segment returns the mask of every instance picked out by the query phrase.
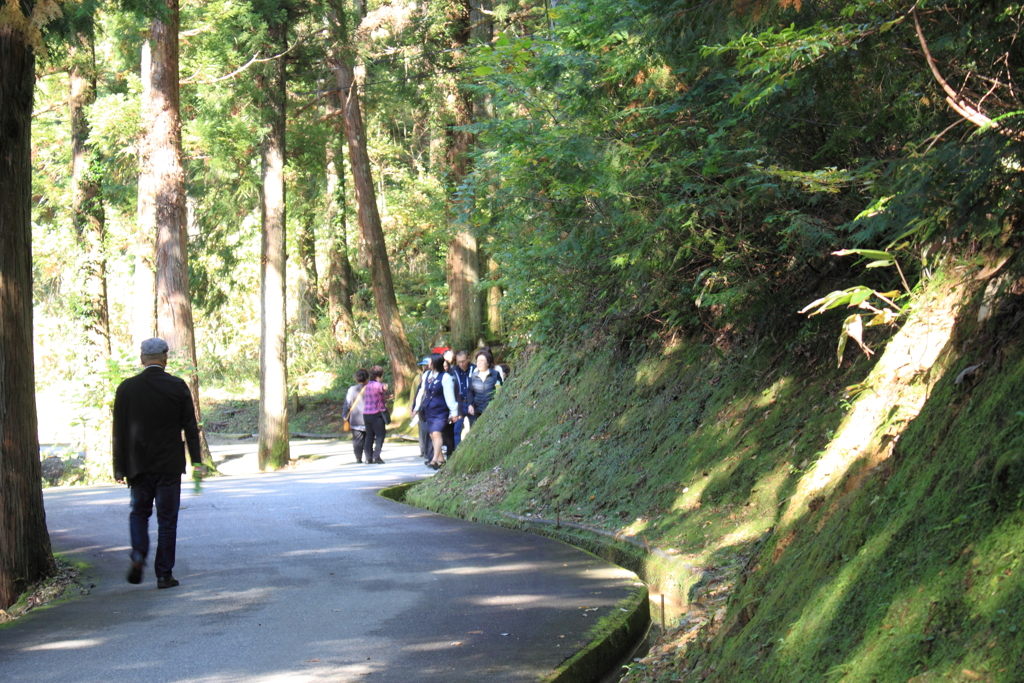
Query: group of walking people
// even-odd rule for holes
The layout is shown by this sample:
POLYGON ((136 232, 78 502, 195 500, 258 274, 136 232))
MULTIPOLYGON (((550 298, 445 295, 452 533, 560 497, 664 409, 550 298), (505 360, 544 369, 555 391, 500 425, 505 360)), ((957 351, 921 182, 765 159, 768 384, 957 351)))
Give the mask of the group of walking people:
POLYGON ((380 457, 386 433, 386 427, 390 419, 386 405, 389 390, 388 385, 381 382, 384 372, 382 366, 376 365, 369 369, 358 369, 355 374, 356 383, 348 389, 343 412, 350 426, 356 463, 385 464, 380 457))
MULTIPOLYGON (((154 566, 159 590, 180 585, 172 573, 175 562, 177 517, 180 506, 181 475, 186 471, 185 446, 195 470, 201 474, 207 471, 201 460, 199 432, 191 394, 186 382, 165 372, 170 347, 163 339, 151 338, 140 343, 141 373, 122 382, 117 388, 113 409, 113 474, 116 481, 130 485, 131 509, 129 519, 131 542, 130 564, 126 577, 131 584, 141 583, 150 546, 148 525, 155 506, 159 527, 154 566)), ((471 366, 467 351, 436 353, 420 362, 423 371, 414 385, 413 410, 420 424, 421 451, 428 466, 438 470, 459 445, 467 420, 470 426, 484 413, 507 373, 507 367, 496 366, 491 351, 485 347, 475 350, 471 366)), ((355 372, 356 383, 347 392, 344 411, 352 432, 356 462, 384 464, 380 456, 390 416, 387 411, 388 385, 381 381, 385 370, 380 365, 355 372)))
MULTIPOLYGON (((464 433, 483 413, 493 398, 496 389, 504 380, 508 370, 495 364, 490 348, 482 347, 474 352, 472 365, 468 351, 453 352, 450 348, 426 357, 420 362, 421 373, 414 381, 412 411, 418 424, 420 449, 426 465, 438 470, 454 453, 464 433)), ((344 413, 352 431, 354 453, 357 462, 382 463, 380 456, 387 420, 385 404, 388 386, 380 382, 384 368, 376 366, 369 371, 361 369, 355 373, 356 383, 347 391, 344 413)))

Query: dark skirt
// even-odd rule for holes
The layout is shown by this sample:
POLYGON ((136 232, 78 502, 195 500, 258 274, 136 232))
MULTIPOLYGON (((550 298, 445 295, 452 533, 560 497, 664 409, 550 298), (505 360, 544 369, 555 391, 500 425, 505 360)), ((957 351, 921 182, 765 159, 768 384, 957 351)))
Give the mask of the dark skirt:
POLYGON ((424 405, 424 419, 429 433, 442 432, 449 419, 450 413, 442 392, 438 392, 438 394, 429 398, 424 405))

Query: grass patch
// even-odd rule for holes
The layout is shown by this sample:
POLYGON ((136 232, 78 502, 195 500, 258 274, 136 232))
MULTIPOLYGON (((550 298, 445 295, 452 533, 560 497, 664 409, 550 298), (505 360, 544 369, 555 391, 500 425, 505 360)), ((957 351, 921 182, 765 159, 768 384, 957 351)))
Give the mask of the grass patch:
POLYGON ((30 586, 19 598, 17 602, 5 610, 0 609, 0 628, 6 627, 19 618, 38 608, 47 606, 70 598, 88 594, 93 586, 92 584, 84 584, 81 580, 82 572, 88 568, 87 563, 71 561, 58 554, 54 554, 56 569, 53 575, 30 586))

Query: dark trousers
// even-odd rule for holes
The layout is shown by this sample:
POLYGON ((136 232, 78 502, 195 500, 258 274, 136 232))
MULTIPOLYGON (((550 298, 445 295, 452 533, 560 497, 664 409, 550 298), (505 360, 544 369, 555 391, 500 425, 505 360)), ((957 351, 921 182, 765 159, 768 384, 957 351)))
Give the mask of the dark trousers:
POLYGON ((421 455, 425 460, 433 460, 433 448, 425 419, 421 414, 418 424, 418 436, 421 455))
POLYGON ((353 429, 351 431, 354 454, 357 462, 362 462, 366 432, 363 430, 353 429))
POLYGON ((455 447, 454 430, 453 423, 447 422, 441 433, 442 435, 442 442, 446 449, 446 457, 450 457, 453 455, 455 447))
POLYGON ((131 497, 131 509, 129 520, 132 550, 131 557, 134 562, 143 562, 148 555, 149 543, 148 523, 155 503, 157 515, 158 531, 157 547, 154 568, 157 577, 171 576, 175 562, 176 530, 180 498, 181 475, 177 473, 142 473, 132 478, 130 485, 131 497))
POLYGON ((461 441, 462 434, 464 426, 464 421, 466 420, 466 416, 464 415, 457 420, 453 425, 454 431, 454 447, 458 447, 461 441))
POLYGON ((364 421, 366 428, 366 438, 364 446, 365 461, 369 463, 379 462, 385 436, 386 424, 384 420, 383 413, 364 414, 364 421))

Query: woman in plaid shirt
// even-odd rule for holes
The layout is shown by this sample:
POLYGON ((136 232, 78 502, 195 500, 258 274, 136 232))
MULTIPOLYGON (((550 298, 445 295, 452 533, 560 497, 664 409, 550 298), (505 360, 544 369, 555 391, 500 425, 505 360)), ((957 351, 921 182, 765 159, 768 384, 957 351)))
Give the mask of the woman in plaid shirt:
POLYGON ((370 368, 370 378, 363 395, 364 403, 363 418, 366 429, 366 435, 364 448, 365 462, 369 464, 384 464, 380 457, 385 436, 386 426, 385 414, 386 410, 386 398, 388 387, 380 382, 384 372, 383 368, 378 365, 370 368))

